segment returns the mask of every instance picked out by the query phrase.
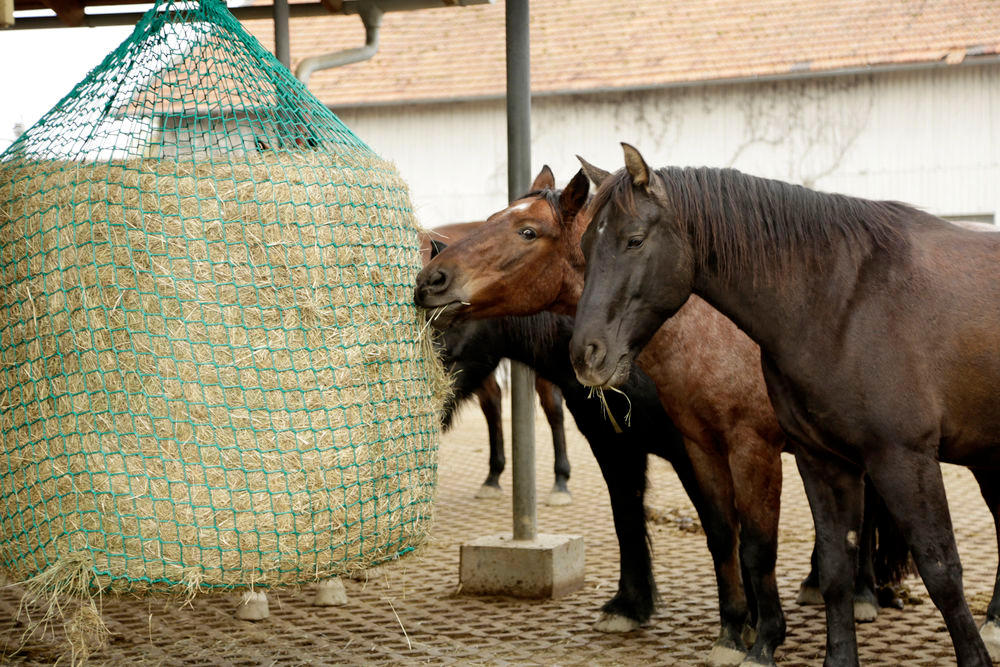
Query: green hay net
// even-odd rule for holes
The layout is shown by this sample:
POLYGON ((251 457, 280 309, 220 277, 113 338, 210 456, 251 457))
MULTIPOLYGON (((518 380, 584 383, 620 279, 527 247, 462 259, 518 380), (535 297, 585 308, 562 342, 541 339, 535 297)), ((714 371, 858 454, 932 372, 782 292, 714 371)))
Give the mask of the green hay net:
POLYGON ((436 476, 437 416, 444 380, 412 305, 412 283, 419 268, 418 235, 405 185, 390 164, 379 158, 249 35, 218 0, 195 3, 158 2, 142 19, 131 36, 0 157, 0 519, 0 567, 15 580, 40 579, 48 586, 137 593, 295 584, 358 570, 408 552, 426 536, 436 476))

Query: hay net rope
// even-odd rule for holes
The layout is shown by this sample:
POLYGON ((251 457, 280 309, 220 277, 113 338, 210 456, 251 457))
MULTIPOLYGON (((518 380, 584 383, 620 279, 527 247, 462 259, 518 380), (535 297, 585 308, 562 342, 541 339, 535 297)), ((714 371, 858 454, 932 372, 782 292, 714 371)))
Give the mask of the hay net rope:
POLYGON ((420 264, 417 232, 405 185, 390 164, 380 159, 249 35, 218 0, 184 3, 160 0, 140 21, 133 34, 0 157, 0 514, 0 568, 17 580, 43 576, 97 590, 148 592, 295 584, 362 569, 411 550, 427 533, 436 474, 437 412, 444 380, 412 307, 412 283, 420 264))

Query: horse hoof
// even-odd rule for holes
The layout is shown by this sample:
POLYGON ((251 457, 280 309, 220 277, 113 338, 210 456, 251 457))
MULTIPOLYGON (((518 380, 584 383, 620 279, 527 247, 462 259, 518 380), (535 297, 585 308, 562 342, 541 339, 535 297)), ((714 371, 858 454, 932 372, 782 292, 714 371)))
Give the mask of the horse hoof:
POLYGON ((980 633, 988 651, 990 657, 993 662, 1000 662, 1000 624, 996 621, 987 621, 981 628, 980 633))
POLYGON ((718 640, 713 646, 711 651, 706 660, 706 665, 713 667, 735 667, 741 664, 746 657, 746 651, 738 648, 730 642, 723 642, 723 640, 718 640))
POLYGON ((549 495, 546 504, 550 506, 564 506, 572 503, 572 495, 567 491, 552 491, 549 495))
POLYGON ((342 582, 338 577, 320 582, 316 588, 314 597, 311 603, 314 606, 338 606, 347 604, 348 600, 344 586, 342 582))
POLYGON ((875 604, 866 600, 856 600, 854 603, 854 613, 855 621, 859 623, 867 623, 875 621, 878 615, 878 610, 875 604))
POLYGON ((632 631, 640 627, 640 624, 635 620, 625 616, 605 612, 593 626, 595 630, 606 633, 623 633, 632 631))
POLYGON ((475 498, 480 499, 487 499, 498 498, 502 496, 502 490, 499 486, 495 486, 484 484, 480 488, 475 495, 475 498))
POLYGON ((824 601, 820 592, 817 587, 803 585, 801 586, 796 599, 796 604, 804 606, 823 605, 824 601))

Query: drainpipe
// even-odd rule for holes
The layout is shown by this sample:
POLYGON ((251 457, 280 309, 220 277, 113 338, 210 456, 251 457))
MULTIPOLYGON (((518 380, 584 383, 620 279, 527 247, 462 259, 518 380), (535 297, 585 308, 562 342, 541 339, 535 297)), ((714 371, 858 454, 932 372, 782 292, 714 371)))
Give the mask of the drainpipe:
POLYGON ((304 85, 308 85, 309 79, 314 71, 342 66, 370 59, 376 54, 378 48, 379 30, 381 23, 383 12, 374 2, 362 0, 357 7, 358 12, 365 28, 365 45, 361 47, 343 50, 306 58, 301 61, 296 68, 295 75, 304 85))

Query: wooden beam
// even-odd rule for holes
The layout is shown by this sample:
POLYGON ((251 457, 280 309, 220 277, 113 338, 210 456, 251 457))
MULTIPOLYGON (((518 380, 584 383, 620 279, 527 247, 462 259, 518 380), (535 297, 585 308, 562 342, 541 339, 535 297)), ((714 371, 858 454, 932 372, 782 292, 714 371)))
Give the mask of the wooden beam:
POLYGON ((65 25, 69 27, 77 27, 83 25, 84 17, 84 7, 80 0, 41 0, 50 9, 55 12, 60 21, 65 25))

